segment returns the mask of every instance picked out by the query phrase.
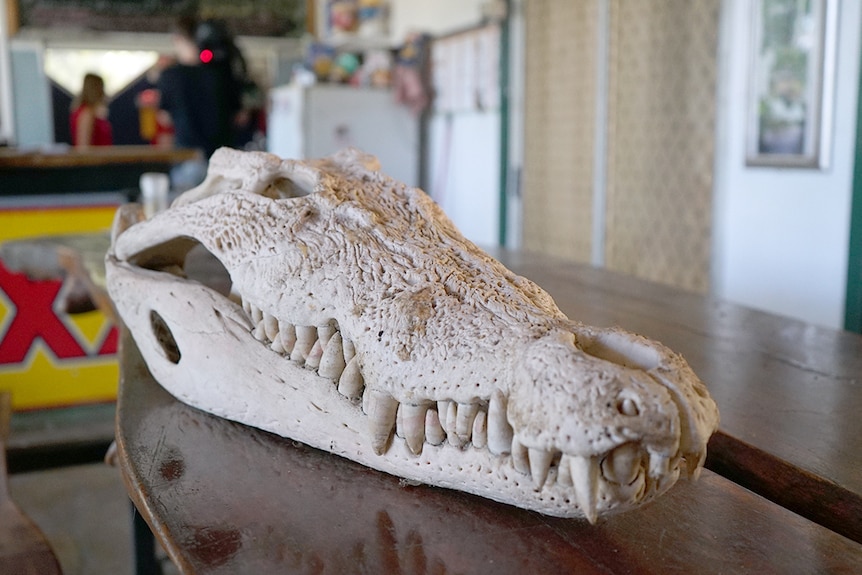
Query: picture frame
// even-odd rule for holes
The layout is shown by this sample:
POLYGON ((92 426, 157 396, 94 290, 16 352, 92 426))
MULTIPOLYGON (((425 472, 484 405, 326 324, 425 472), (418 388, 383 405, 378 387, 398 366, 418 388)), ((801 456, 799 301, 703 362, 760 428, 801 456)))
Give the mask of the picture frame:
POLYGON ((749 78, 749 94, 746 152, 746 165, 761 166, 824 169, 829 165, 830 155, 838 0, 754 0, 752 4, 751 67, 749 78))

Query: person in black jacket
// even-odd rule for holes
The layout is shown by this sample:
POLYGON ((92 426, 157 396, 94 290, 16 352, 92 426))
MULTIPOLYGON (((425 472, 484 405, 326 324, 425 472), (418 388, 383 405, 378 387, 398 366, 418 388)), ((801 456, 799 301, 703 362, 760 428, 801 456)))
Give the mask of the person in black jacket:
POLYGON ((242 57, 223 23, 212 20, 198 21, 193 18, 184 17, 179 20, 172 39, 178 62, 162 71, 158 81, 160 96, 160 122, 174 127, 174 146, 199 150, 204 159, 180 164, 171 172, 173 190, 181 191, 193 187, 202 181, 206 174, 206 161, 218 147, 232 145, 234 141, 234 123, 240 111, 245 68, 242 57))

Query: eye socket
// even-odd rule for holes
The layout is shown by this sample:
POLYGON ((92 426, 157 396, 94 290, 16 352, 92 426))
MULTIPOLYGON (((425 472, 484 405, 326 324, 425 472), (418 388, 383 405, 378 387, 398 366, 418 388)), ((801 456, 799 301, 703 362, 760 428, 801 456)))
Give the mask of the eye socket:
POLYGON ((168 326, 164 319, 155 310, 151 310, 150 315, 150 320, 152 332, 167 359, 174 364, 178 364, 181 358, 179 347, 168 326))

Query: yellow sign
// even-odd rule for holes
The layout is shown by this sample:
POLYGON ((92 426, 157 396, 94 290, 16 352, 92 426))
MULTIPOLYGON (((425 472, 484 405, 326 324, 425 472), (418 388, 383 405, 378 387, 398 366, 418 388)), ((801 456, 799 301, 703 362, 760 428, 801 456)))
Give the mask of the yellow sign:
MULTIPOLYGON (((0 390, 11 391, 14 409, 21 410, 110 401, 116 398, 118 371, 116 356, 117 337, 116 330, 106 316, 98 311, 70 315, 63 309, 64 295, 69 288, 63 280, 34 280, 8 269, 0 261, 0 390)), ((108 229, 117 206, 112 205, 37 208, 0 208, 0 242, 40 236, 93 232, 108 229)))

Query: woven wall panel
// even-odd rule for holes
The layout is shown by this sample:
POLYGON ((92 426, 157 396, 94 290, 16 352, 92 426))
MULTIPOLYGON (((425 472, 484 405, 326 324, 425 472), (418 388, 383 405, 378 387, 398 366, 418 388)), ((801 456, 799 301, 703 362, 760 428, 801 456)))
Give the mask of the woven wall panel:
POLYGON ((530 0, 525 2, 526 42, 525 130, 523 244, 526 249, 543 252, 578 261, 590 260, 595 97, 597 0, 530 0))
POLYGON ((609 68, 606 263, 609 268, 703 293, 709 286, 710 234, 712 205, 717 39, 720 0, 612 0, 609 68))

